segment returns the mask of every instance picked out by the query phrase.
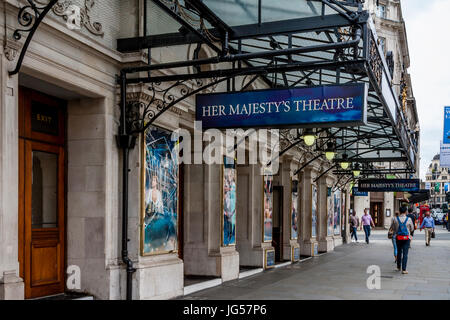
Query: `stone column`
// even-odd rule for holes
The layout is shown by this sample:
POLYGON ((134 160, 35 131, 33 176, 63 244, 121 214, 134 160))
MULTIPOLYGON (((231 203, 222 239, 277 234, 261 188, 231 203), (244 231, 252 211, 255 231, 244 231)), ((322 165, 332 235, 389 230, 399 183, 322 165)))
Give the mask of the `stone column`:
POLYGON ((263 242, 263 178, 260 165, 250 165, 246 166, 237 166, 238 175, 237 198, 237 249, 240 255, 240 266, 264 267, 264 256, 265 250, 273 249, 272 244, 263 242))
POLYGON ((14 50, 8 48, 5 50, 1 45, 0 52, 0 300, 7 299, 24 299, 24 285, 23 280, 19 276, 18 247, 18 200, 19 196, 18 191, 18 144, 19 146, 18 137, 18 76, 9 77, 8 70, 13 68, 12 60, 14 50))
MULTIPOLYGON (((292 250, 295 248, 299 248, 299 245, 297 239, 293 239, 291 234, 292 206, 292 182, 293 178, 292 176, 294 164, 292 156, 283 156, 283 160, 280 173, 282 185, 284 186, 283 203, 283 260, 292 260, 292 250)), ((297 221, 297 230, 299 230, 298 227, 298 216, 297 221)), ((297 204, 297 208, 299 208, 298 203, 297 204)))
MULTIPOLYGON (((185 217, 184 234, 185 243, 184 248, 185 275, 195 275, 214 276, 221 277, 223 281, 227 281, 237 279, 239 275, 239 255, 236 250, 236 246, 230 246, 226 247, 222 246, 222 221, 223 217, 222 206, 222 165, 216 164, 212 165, 189 165, 185 167, 185 178, 184 213, 185 217)), ((237 220, 241 212, 237 209, 237 220)), ((237 222, 236 229, 241 228, 237 222)), ((239 184, 237 188, 239 194, 239 184)))
POLYGON ((316 229, 316 237, 312 233, 312 190, 313 180, 316 175, 316 171, 313 166, 307 166, 301 174, 300 187, 300 197, 302 200, 300 204, 301 212, 300 224, 301 228, 300 236, 299 241, 300 241, 301 251, 302 255, 309 256, 314 256, 314 251, 316 247, 318 250, 317 231, 316 229))
POLYGON ((325 175, 318 181, 319 189, 319 228, 318 232, 319 236, 319 252, 326 252, 334 250, 333 231, 328 229, 329 218, 333 219, 333 207, 329 208, 334 204, 328 202, 328 188, 331 188, 333 185, 333 180, 330 175, 325 175), (329 216, 331 213, 331 217, 329 216))
POLYGON ((389 229, 392 222, 393 217, 395 216, 394 205, 395 200, 394 199, 394 193, 392 192, 387 192, 385 193, 384 202, 384 213, 383 211, 384 219, 384 228, 389 229), (390 211, 390 217, 386 217, 386 210, 389 209, 390 211))
POLYGON ((340 202, 341 210, 340 223, 338 231, 339 231, 339 234, 334 234, 333 238, 334 240, 334 248, 343 244, 342 232, 342 228, 344 221, 345 214, 346 208, 343 204, 343 201, 345 201, 345 190, 337 189, 340 190, 341 198, 340 202))
POLYGON ((351 242, 350 237, 350 222, 349 218, 350 204, 351 198, 350 193, 350 189, 347 189, 346 192, 346 204, 345 213, 344 215, 345 219, 343 219, 346 224, 345 227, 345 232, 344 239, 345 243, 347 243, 351 242))
MULTIPOLYGON (((114 98, 114 92, 109 92, 109 97, 93 99, 86 98, 68 101, 67 114, 67 201, 66 225, 67 241, 66 247, 67 265, 74 265, 79 267, 81 272, 81 291, 88 292, 101 299, 120 299, 120 263, 121 238, 120 227, 121 213, 118 202, 119 195, 118 191, 119 185, 118 177, 119 159, 120 152, 114 139, 117 129, 114 113, 116 106, 114 98)), ((133 217, 135 213, 131 209, 131 235, 137 233, 132 224, 137 221, 133 217)), ((138 171, 137 167, 132 165, 132 172, 138 171)), ((134 248, 132 241, 129 248, 134 248)), ((132 174, 129 181, 133 181, 132 174)))

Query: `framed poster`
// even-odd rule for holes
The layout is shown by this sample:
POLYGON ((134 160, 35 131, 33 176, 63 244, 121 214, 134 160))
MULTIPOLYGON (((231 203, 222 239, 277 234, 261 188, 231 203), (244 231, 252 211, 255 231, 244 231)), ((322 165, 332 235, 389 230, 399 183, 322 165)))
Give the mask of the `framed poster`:
POLYGON ((334 206, 333 199, 334 193, 331 192, 331 188, 328 188, 327 199, 327 236, 332 236, 334 233, 334 206))
POLYGON ((317 204, 318 200, 317 187, 316 185, 312 185, 312 191, 311 196, 312 194, 311 203, 311 210, 312 228, 312 232, 311 236, 314 237, 318 236, 317 235, 317 204))
POLYGON ((296 262, 300 260, 300 247, 292 247, 291 250, 291 260, 292 262, 296 262))
POLYGON ((298 193, 298 180, 293 180, 292 182, 291 207, 291 239, 295 240, 298 239, 298 193))
POLYGON ((236 244, 236 179, 237 181, 236 172, 236 165, 234 159, 228 157, 224 157, 223 167, 222 192, 222 246, 231 246, 236 244))
POLYGON ((334 213, 334 223, 333 221, 334 229, 334 235, 340 235, 341 214, 341 192, 340 190, 336 190, 333 195, 334 213))
POLYGON ((271 249, 267 250, 265 250, 265 258, 264 265, 265 269, 272 268, 275 266, 275 250, 271 249))
POLYGON ((141 255, 161 254, 171 252, 176 252, 178 248, 177 230, 178 218, 179 176, 177 156, 171 152, 175 147, 175 142, 171 140, 171 132, 155 127, 151 126, 144 132, 142 142, 142 151, 141 208, 141 255))
POLYGON ((272 223, 273 201, 273 176, 269 175, 264 175, 263 178, 264 183, 263 206, 263 242, 272 242, 272 223))

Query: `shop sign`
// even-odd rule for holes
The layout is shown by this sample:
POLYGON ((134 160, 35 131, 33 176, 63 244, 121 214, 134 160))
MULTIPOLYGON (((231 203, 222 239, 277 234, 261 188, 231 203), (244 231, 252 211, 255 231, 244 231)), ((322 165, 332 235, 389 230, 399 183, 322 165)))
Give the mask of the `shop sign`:
POLYGON ((362 192, 415 192, 420 190, 420 179, 367 179, 365 180, 360 180, 358 190, 362 192))
POLYGON ((446 144, 441 142, 440 147, 440 167, 450 167, 450 144, 446 144))
POLYGON ((360 196, 358 197, 368 196, 368 192, 363 192, 359 191, 359 188, 357 187, 353 187, 352 192, 353 196, 360 196))
POLYGON ((59 124, 58 109, 54 108, 48 106, 35 101, 33 101, 31 107, 31 125, 32 131, 53 135, 59 135, 59 124))
POLYGON ((450 106, 446 106, 444 109, 444 123, 443 142, 445 144, 450 144, 450 106))
POLYGON ((366 124, 367 112, 367 99, 368 89, 367 84, 346 84, 284 89, 256 90, 256 91, 224 93, 200 94, 196 96, 196 121, 202 121, 203 129, 214 128, 265 128, 272 127, 276 128, 293 127, 336 127, 357 126, 366 124))

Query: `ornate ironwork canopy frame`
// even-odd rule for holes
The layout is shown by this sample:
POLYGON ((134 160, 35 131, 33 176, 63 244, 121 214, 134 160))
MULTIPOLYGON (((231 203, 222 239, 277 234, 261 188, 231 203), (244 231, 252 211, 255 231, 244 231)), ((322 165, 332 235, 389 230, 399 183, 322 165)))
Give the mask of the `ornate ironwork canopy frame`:
MULTIPOLYGON (((127 103, 125 93, 121 102, 122 110, 122 135, 133 135, 143 131, 153 123, 159 116, 184 99, 222 82, 227 82, 227 90, 236 91, 235 80, 237 76, 252 76, 251 80, 242 88, 244 90, 259 77, 271 86, 277 88, 312 84, 322 84, 322 78, 334 76, 334 83, 364 81, 369 83, 371 97, 368 110, 368 122, 372 124, 372 128, 335 128, 327 135, 318 137, 316 159, 321 157, 325 143, 321 139, 327 140, 345 133, 351 135, 343 137, 341 141, 342 148, 335 150, 341 153, 360 153, 350 157, 348 161, 360 163, 390 161, 406 163, 406 171, 411 172, 415 166, 409 149, 412 144, 400 131, 407 122, 402 118, 395 118, 384 94, 389 93, 393 95, 392 88, 383 88, 383 76, 389 72, 386 63, 379 50, 374 29, 370 24, 368 13, 361 10, 360 1, 348 1, 344 4, 340 1, 321 1, 324 6, 338 6, 334 15, 325 15, 322 9, 322 16, 262 23, 230 27, 199 1, 185 0, 185 7, 213 26, 211 29, 195 28, 183 18, 177 1, 152 0, 155 4, 181 24, 186 31, 173 34, 155 35, 118 40, 118 50, 124 52, 155 48, 188 44, 207 45, 218 55, 210 58, 189 60, 127 68, 123 69, 119 79, 121 86, 121 93, 125 92, 128 84, 146 83, 153 94, 151 101, 146 106, 127 103), (307 46, 295 46, 293 39, 312 32, 325 35, 329 41, 307 46), (270 49, 257 47, 253 52, 243 50, 244 42, 249 39, 262 42, 270 40, 270 49), (199 71, 203 65, 216 65, 227 61, 232 67, 208 71, 199 71), (306 62, 301 58, 310 57, 319 52, 332 53, 332 59, 318 59, 306 62), (196 72, 177 72, 165 76, 163 71, 191 66, 196 72), (186 88, 182 96, 176 100, 170 91, 180 87, 186 88), (359 11, 342 11, 342 7, 352 4, 359 7, 359 11), (384 151, 390 151, 396 153, 389 157, 379 155, 384 151), (154 89, 162 83, 170 84, 163 90, 154 89), (365 147, 358 142, 372 140, 379 143, 367 143, 365 147), (379 156, 361 157, 361 155, 377 152, 379 156), (319 80, 314 80, 312 75, 319 75, 319 80), (160 95, 164 99, 157 99, 156 94, 160 95), (282 41, 279 37, 285 37, 286 41, 282 41), (297 74, 294 82, 293 73, 297 74)), ((301 139, 297 138, 289 140, 281 154, 301 144, 301 139)), ((343 160, 335 159, 335 164, 343 160)))
MULTIPOLYGON (((362 10, 362 0, 309 0, 321 4, 321 16, 272 22, 261 22, 261 1, 259 1, 258 24, 230 27, 200 0, 184 0, 182 6, 179 0, 151 0, 183 27, 177 33, 118 40, 118 49, 121 53, 148 49, 150 58, 152 48, 190 44, 197 44, 197 51, 205 44, 217 55, 203 60, 196 57, 190 60, 127 68, 122 69, 117 78, 120 89, 120 124, 117 144, 123 151, 122 222, 122 260, 126 264, 127 278, 126 298, 132 299, 132 274, 136 271, 128 254, 128 187, 129 151, 134 147, 137 135, 143 132, 168 110, 185 99, 223 82, 227 82, 227 90, 236 91, 236 77, 247 76, 252 77, 240 90, 245 90, 260 77, 272 88, 318 85, 332 83, 365 82, 369 84, 368 121, 367 126, 340 128, 323 128, 316 131, 318 138, 311 159, 307 160, 301 169, 322 156, 328 142, 334 140, 336 151, 347 156, 335 160, 328 170, 322 172, 318 178, 331 171, 340 177, 333 188, 343 187, 355 179, 349 170, 335 170, 341 161, 363 163, 363 176, 376 175, 380 176, 390 173, 410 174, 414 172, 414 145, 405 130, 406 122, 402 113, 397 113, 399 104, 389 83, 390 75, 387 64, 378 46, 376 35, 368 13, 362 10), (127 87, 133 84, 146 84, 152 95, 149 102, 127 101, 127 87), (375 169, 372 162, 405 162, 406 168, 375 169), (194 26, 183 18, 184 9, 197 16, 201 26, 194 26), (226 61, 229 67, 212 71, 202 71, 201 66, 218 65, 226 61), (191 67, 195 72, 176 72, 168 75, 161 71, 177 69, 191 67), (327 8, 331 8, 336 14, 325 14, 327 8), (177 97, 172 93, 176 89, 182 94, 177 97), (348 179, 342 183, 343 178, 349 175, 348 179)), ((19 10, 18 21, 21 27, 14 32, 15 39, 19 41, 21 34, 28 33, 16 66, 9 74, 14 75, 18 73, 33 35, 46 15, 59 0, 50 0, 46 6, 39 6, 32 0, 27 0, 27 5, 19 10)), ((301 144, 300 132, 292 133, 282 130, 284 141, 283 154, 301 144)))

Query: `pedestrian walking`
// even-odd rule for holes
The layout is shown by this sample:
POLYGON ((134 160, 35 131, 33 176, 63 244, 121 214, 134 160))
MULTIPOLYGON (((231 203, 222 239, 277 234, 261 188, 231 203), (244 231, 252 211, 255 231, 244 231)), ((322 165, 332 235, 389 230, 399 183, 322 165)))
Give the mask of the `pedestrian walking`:
POLYGON ((364 214, 361 219, 363 228, 365 233, 365 239, 367 244, 369 244, 369 239, 371 231, 371 225, 374 229, 375 226, 372 218, 370 214, 369 215, 369 211, 366 207, 366 209, 364 209, 364 214))
POLYGON ((432 234, 435 230, 435 224, 434 219, 430 216, 430 212, 429 210, 425 212, 426 215, 422 222, 421 226, 420 227, 420 231, 422 231, 425 227, 425 238, 426 246, 430 246, 430 242, 432 234))
POLYGON ((414 227, 411 219, 406 215, 407 209, 404 205, 400 209, 400 214, 392 220, 391 228, 393 229, 393 233, 395 234, 397 250, 397 270, 402 272, 402 274, 407 274, 407 264, 409 248, 410 243, 411 239, 411 233, 414 229, 414 227))
POLYGON ((353 242, 353 237, 355 238, 355 242, 358 242, 357 233, 357 229, 359 226, 360 225, 358 217, 356 215, 356 211, 353 211, 351 216, 350 217, 351 234, 351 238, 353 242))
POLYGON ((412 239, 414 236, 414 232, 416 229, 416 215, 412 212, 414 211, 413 207, 409 207, 407 216, 411 219, 412 223, 413 223, 414 229, 411 233, 411 239, 409 248, 411 248, 412 240, 412 239))
MULTIPOLYGON (((398 251, 396 241, 396 234, 394 233, 394 229, 392 223, 391 226, 388 232, 388 238, 392 239, 392 241, 394 252, 394 263, 398 262, 397 261, 397 257, 398 251)), ((395 212, 394 217, 394 219, 399 216, 399 212, 395 212)))

